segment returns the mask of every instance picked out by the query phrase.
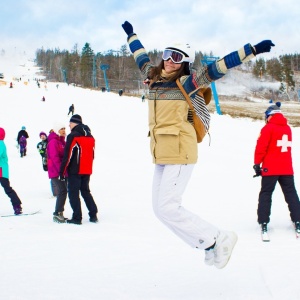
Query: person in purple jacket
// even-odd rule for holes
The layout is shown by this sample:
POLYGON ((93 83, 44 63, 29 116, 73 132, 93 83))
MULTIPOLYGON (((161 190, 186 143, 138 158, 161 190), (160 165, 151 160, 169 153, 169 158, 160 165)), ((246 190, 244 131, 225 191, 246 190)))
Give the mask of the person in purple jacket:
POLYGON ((65 136, 66 138, 65 126, 61 123, 56 123, 53 127, 53 131, 49 134, 48 139, 47 149, 48 171, 48 175, 51 180, 51 183, 56 186, 57 190, 57 195, 56 200, 55 211, 53 214, 53 221, 59 223, 65 223, 66 219, 63 214, 65 204, 67 196, 67 184, 66 180, 63 181, 59 180, 59 173, 60 167, 64 153, 65 143, 66 145, 65 136))

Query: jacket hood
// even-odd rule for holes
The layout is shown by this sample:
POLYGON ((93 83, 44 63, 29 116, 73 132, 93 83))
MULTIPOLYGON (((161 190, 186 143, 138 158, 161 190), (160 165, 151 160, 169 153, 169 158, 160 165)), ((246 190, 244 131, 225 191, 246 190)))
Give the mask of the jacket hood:
POLYGON ((284 126, 288 123, 286 118, 285 118, 283 114, 279 113, 274 113, 276 114, 273 114, 271 119, 268 122, 268 123, 273 124, 284 126))
POLYGON ((57 133, 53 132, 51 132, 48 137, 48 142, 49 142, 54 139, 59 139, 59 135, 57 133))
POLYGON ((72 131, 74 132, 78 132, 80 135, 85 136, 91 136, 91 132, 90 128, 86 125, 82 124, 79 124, 74 127, 73 127, 72 131))
POLYGON ((5 130, 4 129, 0 127, 0 140, 4 140, 5 136, 5 130))

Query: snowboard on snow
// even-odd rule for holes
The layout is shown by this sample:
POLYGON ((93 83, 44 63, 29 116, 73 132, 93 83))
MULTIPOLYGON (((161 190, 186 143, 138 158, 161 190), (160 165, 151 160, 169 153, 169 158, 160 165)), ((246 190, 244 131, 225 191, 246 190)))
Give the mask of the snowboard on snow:
POLYGON ((36 210, 38 211, 28 212, 27 212, 17 215, 13 214, 1 215, 1 217, 20 217, 25 216, 34 215, 40 212, 40 210, 36 210))

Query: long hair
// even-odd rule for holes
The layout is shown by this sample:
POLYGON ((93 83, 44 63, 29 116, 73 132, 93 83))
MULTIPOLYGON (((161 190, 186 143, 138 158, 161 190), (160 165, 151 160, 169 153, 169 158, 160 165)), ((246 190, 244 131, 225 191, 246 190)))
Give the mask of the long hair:
MULTIPOLYGON (((189 75, 191 74, 190 71, 189 63, 187 62, 183 62, 180 67, 175 74, 167 78, 166 81, 170 81, 168 82, 175 81, 179 78, 185 75, 189 75)), ((161 79, 161 75, 162 71, 164 68, 164 60, 162 60, 158 66, 152 68, 149 75, 149 78, 151 82, 155 82, 161 79)))

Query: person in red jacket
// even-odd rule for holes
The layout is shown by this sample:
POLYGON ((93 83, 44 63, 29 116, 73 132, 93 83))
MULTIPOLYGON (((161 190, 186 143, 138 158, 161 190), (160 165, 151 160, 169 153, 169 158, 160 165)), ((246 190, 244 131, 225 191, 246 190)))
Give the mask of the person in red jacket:
POLYGON ((66 221, 68 223, 80 225, 82 224, 82 213, 79 193, 81 193, 89 212, 90 222, 97 223, 98 221, 97 215, 98 211, 97 207, 89 188, 90 175, 92 174, 92 169, 94 157, 95 140, 91 133, 90 128, 86 125, 82 124, 82 119, 80 115, 76 114, 70 118, 70 128, 71 132, 67 137, 66 146, 64 152, 64 154, 60 168, 60 174, 59 179, 64 181, 67 173, 68 175, 68 195, 73 212, 72 219, 66 221))
POLYGON ((253 177, 262 176, 261 185, 261 189, 259 194, 257 214, 258 214, 258 222, 261 226, 263 231, 267 231, 267 225, 270 221, 271 208, 272 202, 272 195, 277 182, 280 184, 283 193, 289 209, 291 219, 295 226, 296 230, 300 232, 300 204, 299 199, 294 182, 294 174, 292 160, 292 132, 287 120, 283 115, 280 108, 281 104, 280 102, 276 102, 276 104, 270 106, 265 112, 266 124, 261 130, 256 146, 254 156, 254 168, 256 175, 253 177))

